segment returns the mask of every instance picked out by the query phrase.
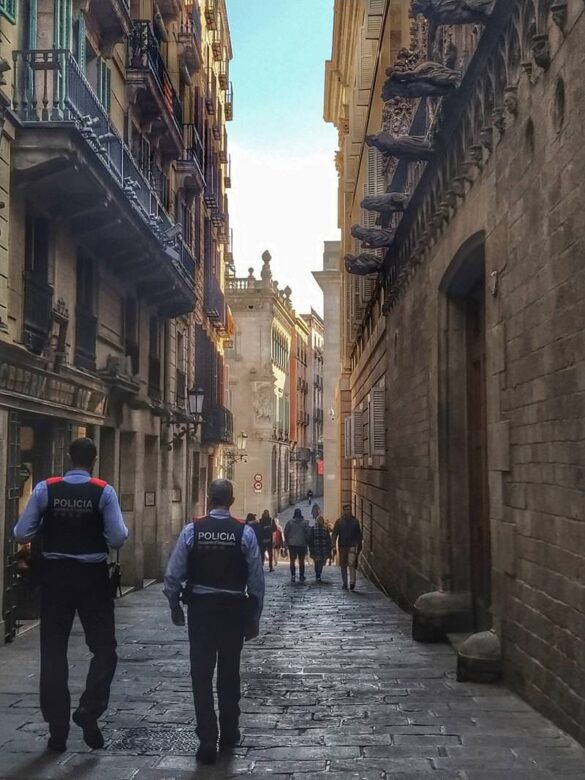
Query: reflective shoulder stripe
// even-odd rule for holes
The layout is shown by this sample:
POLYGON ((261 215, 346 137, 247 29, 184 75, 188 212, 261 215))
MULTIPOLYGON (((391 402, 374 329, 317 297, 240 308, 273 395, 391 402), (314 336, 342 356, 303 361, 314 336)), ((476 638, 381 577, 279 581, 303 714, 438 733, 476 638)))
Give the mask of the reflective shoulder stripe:
POLYGON ((46 479, 46 485, 50 485, 65 481, 63 480, 65 479, 61 476, 62 477, 53 477, 46 479))
POLYGON ((105 488, 108 484, 107 482, 98 478, 91 478, 89 481, 90 484, 95 485, 99 487, 105 488))
POLYGON ((234 517, 232 515, 231 519, 242 525, 246 525, 246 524, 245 520, 240 518, 234 517))

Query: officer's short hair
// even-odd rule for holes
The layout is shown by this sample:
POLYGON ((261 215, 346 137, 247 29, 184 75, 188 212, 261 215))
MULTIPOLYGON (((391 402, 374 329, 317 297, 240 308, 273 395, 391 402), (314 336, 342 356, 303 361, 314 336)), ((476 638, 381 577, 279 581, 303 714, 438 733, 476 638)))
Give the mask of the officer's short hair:
POLYGON ((218 507, 230 507, 233 500, 233 485, 229 480, 223 479, 216 479, 210 483, 208 491, 208 499, 210 505, 218 507))
POLYGON ((97 456, 97 449, 92 439, 84 436, 73 441, 70 445, 69 450, 69 454, 71 461, 74 466, 79 466, 88 468, 92 467, 97 456))
POLYGON ((343 510, 349 509, 350 511, 352 508, 351 504, 344 504, 342 507, 343 510))

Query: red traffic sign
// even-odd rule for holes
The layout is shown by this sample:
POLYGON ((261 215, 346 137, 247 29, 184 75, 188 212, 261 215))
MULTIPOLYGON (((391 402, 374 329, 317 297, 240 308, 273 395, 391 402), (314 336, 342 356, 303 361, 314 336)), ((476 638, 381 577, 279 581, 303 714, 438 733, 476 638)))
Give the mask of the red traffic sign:
POLYGON ((262 492, 263 484, 262 486, 262 481, 255 480, 254 483, 254 491, 257 492, 262 492))
POLYGON ((255 482, 262 482, 262 474, 256 473, 253 478, 255 482))

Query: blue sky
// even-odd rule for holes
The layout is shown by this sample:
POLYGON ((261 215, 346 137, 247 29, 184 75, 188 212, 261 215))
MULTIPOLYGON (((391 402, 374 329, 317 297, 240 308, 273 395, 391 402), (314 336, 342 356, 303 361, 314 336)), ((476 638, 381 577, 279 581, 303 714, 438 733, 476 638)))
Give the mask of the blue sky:
POLYGON ((234 251, 238 275, 245 275, 250 265, 259 271, 261 252, 268 248, 273 256, 273 274, 282 286, 291 285, 296 308, 304 311, 312 305, 322 309, 320 292, 309 272, 321 268, 323 241, 337 238, 337 200, 334 155, 337 144, 337 130, 323 122, 324 61, 331 55, 333 0, 227 0, 234 57, 230 69, 230 77, 234 85, 234 120, 228 127, 233 186, 230 196, 230 211, 234 233, 234 251))

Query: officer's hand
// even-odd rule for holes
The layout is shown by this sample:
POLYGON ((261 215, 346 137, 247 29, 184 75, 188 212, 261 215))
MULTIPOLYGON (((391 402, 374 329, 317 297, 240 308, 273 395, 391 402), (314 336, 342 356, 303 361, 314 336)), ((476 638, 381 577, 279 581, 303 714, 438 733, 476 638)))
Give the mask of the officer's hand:
POLYGON ((245 637, 245 641, 249 641, 259 636, 259 621, 254 621, 249 623, 246 627, 244 637, 245 637))
POLYGON ((174 625, 179 626, 185 626, 185 617, 183 609, 179 604, 171 610, 171 618, 174 625))

